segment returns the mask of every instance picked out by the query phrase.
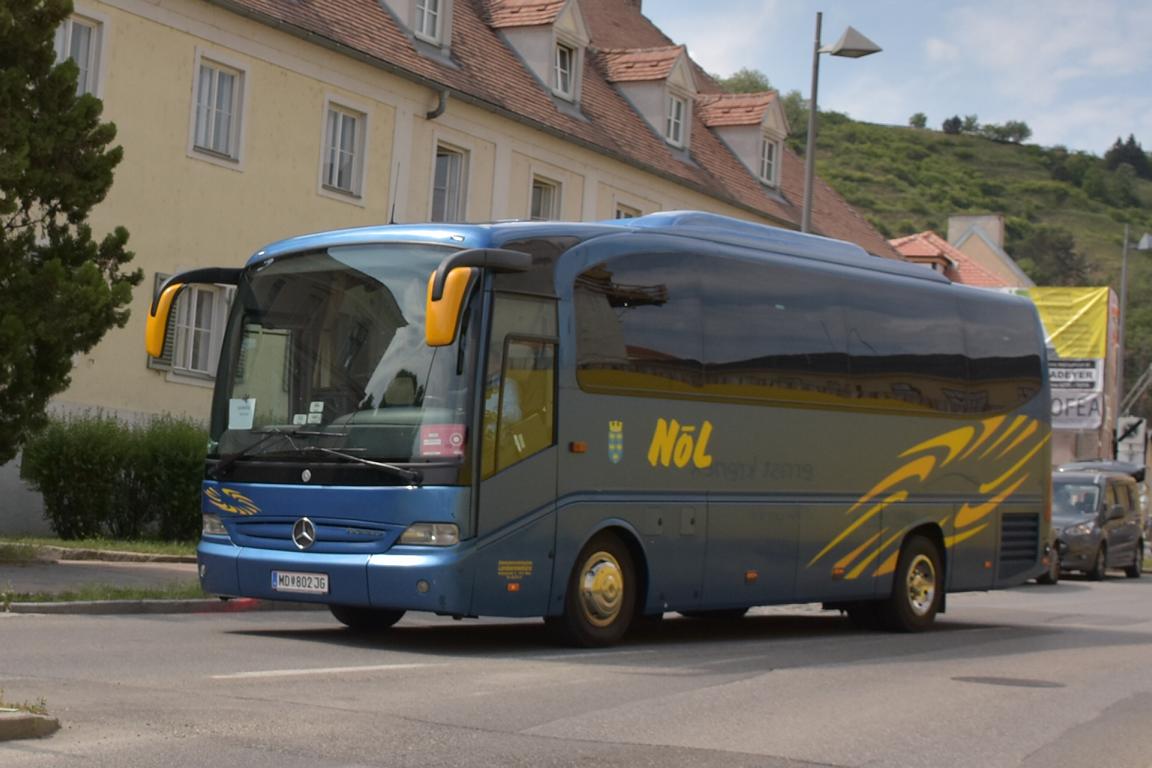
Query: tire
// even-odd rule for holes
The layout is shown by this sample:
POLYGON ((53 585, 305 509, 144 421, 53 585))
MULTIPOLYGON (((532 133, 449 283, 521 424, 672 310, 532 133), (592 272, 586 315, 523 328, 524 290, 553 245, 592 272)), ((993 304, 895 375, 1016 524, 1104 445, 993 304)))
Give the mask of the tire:
POLYGON ((1093 565, 1086 573, 1087 577, 1091 580, 1100 581, 1104 579, 1106 574, 1107 558, 1106 548, 1101 544, 1096 553, 1093 565))
POLYGON ((563 642, 580 647, 600 647, 614 644, 623 638, 634 618, 637 595, 636 571, 630 551, 616 534, 603 532, 593 537, 583 548, 569 577, 565 597, 563 614, 546 618, 546 624, 563 642))
POLYGON ((329 609, 332 615, 352 631, 367 633, 376 633, 385 631, 397 623, 404 616, 405 611, 341 605, 330 605, 329 609))
POLYGON ((685 611, 679 611, 680 615, 686 618, 692 619, 722 621, 733 621, 741 619, 745 616, 749 609, 745 608, 718 609, 685 611))
POLYGON ((1124 569, 1125 575, 1129 578, 1140 578, 1142 573, 1144 546, 1143 539, 1138 544, 1134 554, 1133 563, 1124 569))
POLYGON ((1053 585, 1058 583, 1060 574, 1060 563, 1059 556, 1054 547, 1049 555, 1049 567, 1047 572, 1036 578, 1036 583, 1044 585, 1053 585))
POLYGON ((939 611, 943 596, 943 576, 940 554, 935 544, 924 536, 914 535, 907 539, 901 551, 894 576, 892 592, 887 601, 880 604, 881 617, 884 625, 889 630, 901 632, 919 632, 930 627, 939 611))

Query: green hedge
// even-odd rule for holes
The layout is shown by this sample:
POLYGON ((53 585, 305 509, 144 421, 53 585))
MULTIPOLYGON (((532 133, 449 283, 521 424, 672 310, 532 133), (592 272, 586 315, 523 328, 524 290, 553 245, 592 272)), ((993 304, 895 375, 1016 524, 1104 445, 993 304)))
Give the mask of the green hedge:
POLYGON ((199 425, 170 417, 157 417, 145 425, 129 426, 103 415, 52 420, 46 428, 24 445, 21 476, 43 495, 46 516, 55 533, 65 540, 106 536, 121 539, 136 539, 149 536, 178 542, 196 539, 201 529, 200 491, 207 434, 199 425))

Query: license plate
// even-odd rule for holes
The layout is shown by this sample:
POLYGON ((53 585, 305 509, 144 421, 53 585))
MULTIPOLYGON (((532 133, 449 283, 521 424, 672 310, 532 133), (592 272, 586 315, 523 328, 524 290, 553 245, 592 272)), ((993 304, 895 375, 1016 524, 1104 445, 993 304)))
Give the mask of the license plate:
POLYGON ((284 571, 271 571, 271 586, 274 591, 313 594, 328 594, 329 588, 328 575, 323 573, 290 572, 284 571))

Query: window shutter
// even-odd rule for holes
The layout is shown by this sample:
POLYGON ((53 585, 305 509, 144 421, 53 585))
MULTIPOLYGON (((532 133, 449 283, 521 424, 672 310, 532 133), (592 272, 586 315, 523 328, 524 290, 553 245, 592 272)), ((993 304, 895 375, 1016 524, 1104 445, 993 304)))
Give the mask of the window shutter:
MULTIPOLYGON (((149 368, 159 370, 171 370, 173 361, 176 331, 175 327, 177 312, 174 303, 169 314, 164 346, 160 357, 148 357, 147 364, 149 368)), ((162 285, 170 275, 155 273, 153 296, 157 295, 162 285)))

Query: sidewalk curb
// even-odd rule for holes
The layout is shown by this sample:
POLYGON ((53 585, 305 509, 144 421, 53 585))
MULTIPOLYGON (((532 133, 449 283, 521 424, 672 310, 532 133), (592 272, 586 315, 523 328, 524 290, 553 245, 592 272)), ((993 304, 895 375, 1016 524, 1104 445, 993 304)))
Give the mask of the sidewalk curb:
POLYGON ((44 715, 40 715, 17 710, 0 710, 0 742, 20 739, 43 738, 51 735, 60 729, 60 725, 57 719, 44 715))
POLYGON ((110 550, 67 548, 45 545, 36 545, 43 553, 49 555, 55 560, 76 561, 138 562, 149 563, 194 563, 198 560, 195 555, 171 555, 140 553, 110 550))
POLYGON ((8 613, 35 614, 101 615, 134 614, 165 614, 232 613, 255 611, 301 611, 324 610, 328 606, 324 604, 258 600, 251 598, 237 598, 228 600, 208 599, 76 601, 72 602, 11 603, 8 607, 8 613))

